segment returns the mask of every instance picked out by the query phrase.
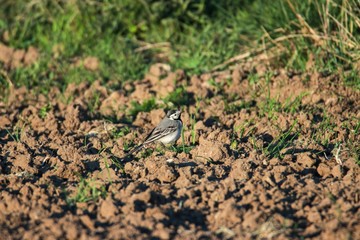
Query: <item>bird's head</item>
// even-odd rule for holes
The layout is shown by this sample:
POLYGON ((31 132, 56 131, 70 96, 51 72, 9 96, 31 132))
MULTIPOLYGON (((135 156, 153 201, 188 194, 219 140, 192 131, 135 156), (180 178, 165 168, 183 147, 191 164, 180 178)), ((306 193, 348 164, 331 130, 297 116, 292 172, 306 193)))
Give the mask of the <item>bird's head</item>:
POLYGON ((166 116, 171 119, 174 120, 179 120, 181 115, 181 111, 180 109, 178 110, 172 110, 168 111, 166 116))

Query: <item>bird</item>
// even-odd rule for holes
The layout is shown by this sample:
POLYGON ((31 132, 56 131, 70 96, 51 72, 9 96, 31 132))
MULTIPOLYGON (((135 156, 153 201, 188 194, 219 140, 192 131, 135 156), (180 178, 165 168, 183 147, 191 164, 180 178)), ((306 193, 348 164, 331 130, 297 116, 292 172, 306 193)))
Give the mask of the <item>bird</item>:
POLYGON ((180 138, 183 125, 181 118, 181 109, 177 110, 169 110, 166 115, 158 125, 154 128, 152 130, 145 139, 142 143, 135 147, 129 152, 124 156, 124 159, 130 155, 139 151, 148 144, 155 142, 159 142, 165 145, 174 143, 180 138))

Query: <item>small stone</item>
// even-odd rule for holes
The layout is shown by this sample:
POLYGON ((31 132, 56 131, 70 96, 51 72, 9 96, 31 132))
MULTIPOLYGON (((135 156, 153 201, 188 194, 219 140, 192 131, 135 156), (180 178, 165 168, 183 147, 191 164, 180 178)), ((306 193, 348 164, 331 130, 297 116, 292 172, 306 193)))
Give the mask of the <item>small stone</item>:
POLYGON ((314 208, 312 212, 311 210, 308 214, 308 217, 307 218, 309 222, 317 223, 321 222, 321 216, 319 212, 315 209, 314 208))
POLYGON ((297 157, 297 162, 303 166, 306 167, 311 167, 315 165, 316 164, 316 160, 311 158, 311 157, 306 154, 299 154, 297 157))
POLYGON ((96 71, 99 67, 99 60, 95 57, 87 57, 86 59, 85 57, 83 64, 85 68, 86 69, 92 71, 96 71))
POLYGON ((67 226, 63 228, 66 228, 64 229, 66 233, 66 238, 69 239, 76 239, 77 237, 78 232, 77 231, 77 227, 73 224, 67 224, 67 226))
POLYGON ((330 230, 334 231, 338 228, 339 224, 339 220, 335 218, 336 219, 333 219, 326 223, 326 228, 328 228, 330 230))
POLYGON ((331 174, 335 177, 340 179, 342 176, 342 167, 339 165, 335 166, 331 171, 331 174))
POLYGON ((320 163, 317 169, 318 174, 323 177, 328 177, 326 176, 330 175, 331 171, 330 167, 327 165, 323 163, 320 163))
POLYGON ((30 46, 26 53, 24 57, 24 64, 26 65, 30 65, 34 63, 38 60, 39 56, 38 50, 35 48, 31 46, 30 46))
POLYGON ((158 177, 160 181, 164 183, 167 182, 172 182, 176 180, 177 176, 174 171, 170 166, 166 165, 162 165, 159 170, 159 175, 158 177))
POLYGON ((92 231, 94 231, 95 230, 94 223, 93 223, 88 215, 82 215, 84 216, 80 216, 80 219, 83 224, 92 231))
POLYGON ((316 226, 315 224, 311 224, 310 226, 305 229, 304 234, 306 235, 310 235, 310 236, 315 234, 319 232, 319 230, 316 226))
POLYGON ((208 159, 215 161, 220 161, 224 159, 226 157, 225 150, 222 143, 218 141, 212 140, 208 140, 202 137, 200 137, 199 142, 199 146, 195 149, 193 150, 195 155, 196 155, 203 158, 208 159))
POLYGON ((156 77, 160 77, 165 74, 171 71, 171 69, 170 65, 167 64, 157 63, 150 66, 150 68, 149 73, 154 76, 156 77))
POLYGON ((103 218, 108 219, 115 216, 118 212, 118 210, 114 204, 112 199, 110 198, 108 198, 103 201, 102 202, 100 206, 100 214, 103 218))

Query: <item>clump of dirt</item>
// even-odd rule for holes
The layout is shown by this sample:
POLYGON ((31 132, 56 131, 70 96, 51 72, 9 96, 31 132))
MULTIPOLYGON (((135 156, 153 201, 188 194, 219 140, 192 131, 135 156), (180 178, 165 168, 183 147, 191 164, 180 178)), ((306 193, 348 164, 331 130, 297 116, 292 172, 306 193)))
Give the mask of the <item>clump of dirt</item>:
MULTIPOLYGON (((37 239, 48 238, 89 239, 148 238, 169 239, 208 238, 233 239, 272 238, 276 239, 303 238, 339 239, 360 238, 360 192, 358 186, 360 178, 359 166, 356 162, 359 144, 360 93, 342 85, 338 77, 306 73, 292 74, 283 70, 275 72, 266 81, 261 67, 239 66, 231 70, 188 77, 183 70, 172 71, 168 65, 158 64, 153 66, 143 80, 128 84, 118 91, 110 91, 98 82, 91 84, 69 85, 64 94, 54 87, 47 96, 41 94, 36 96, 23 88, 15 89, 8 103, 0 103, 0 224, 3 239, 37 239), (176 96, 167 97, 182 86, 181 98, 189 100, 183 106, 184 146, 180 141, 175 149, 144 150, 127 163, 121 161, 128 147, 140 141, 166 114, 160 109, 154 109, 149 112, 139 112, 132 123, 128 122, 129 109, 133 107, 131 102, 155 98, 157 107, 169 101, 177 102, 176 96)), ((97 69, 97 59, 87 59, 88 69, 97 69)), ((13 64, 13 51, 9 52, 6 64, 13 64)))
POLYGON ((28 66, 36 62, 39 57, 39 53, 37 49, 31 46, 26 50, 22 49, 15 49, 11 47, 9 47, 1 43, 0 44, 0 62, 2 62, 6 68, 10 68, 12 69, 17 68, 24 65, 28 66))

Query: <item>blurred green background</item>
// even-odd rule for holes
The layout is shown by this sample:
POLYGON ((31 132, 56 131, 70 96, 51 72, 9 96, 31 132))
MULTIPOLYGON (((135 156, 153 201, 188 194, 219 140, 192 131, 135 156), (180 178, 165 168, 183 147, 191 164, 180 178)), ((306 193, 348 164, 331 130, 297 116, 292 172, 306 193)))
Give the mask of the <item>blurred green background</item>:
MULTIPOLYGON (((0 11, 0 42, 16 49, 26 49, 30 46, 37 48, 41 56, 36 63, 30 66, 9 69, 1 63, 0 83, 3 89, 7 84, 4 74, 17 86, 26 86, 46 93, 50 87, 55 86, 65 89, 68 83, 101 80, 104 84, 111 83, 111 88, 121 88, 124 82, 141 79, 152 63, 163 62, 170 64, 174 69, 184 69, 190 74, 198 74, 209 71, 233 57, 246 53, 253 57, 266 51, 277 53, 272 67, 292 69, 304 71, 309 58, 314 58, 314 71, 327 72, 341 72, 345 83, 350 86, 360 88, 358 69, 360 65, 359 61, 360 17, 359 3, 355 0, 307 0, 275 0, 271 1, 257 0, 195 0, 134 0, 110 1, 77 0, 65 1, 41 0, 24 1, 2 0, 0 11), (82 59, 91 56, 97 57, 100 64, 96 71, 88 70, 82 66, 72 67, 77 59, 82 59)), ((225 64, 218 69, 229 67, 225 64)))

